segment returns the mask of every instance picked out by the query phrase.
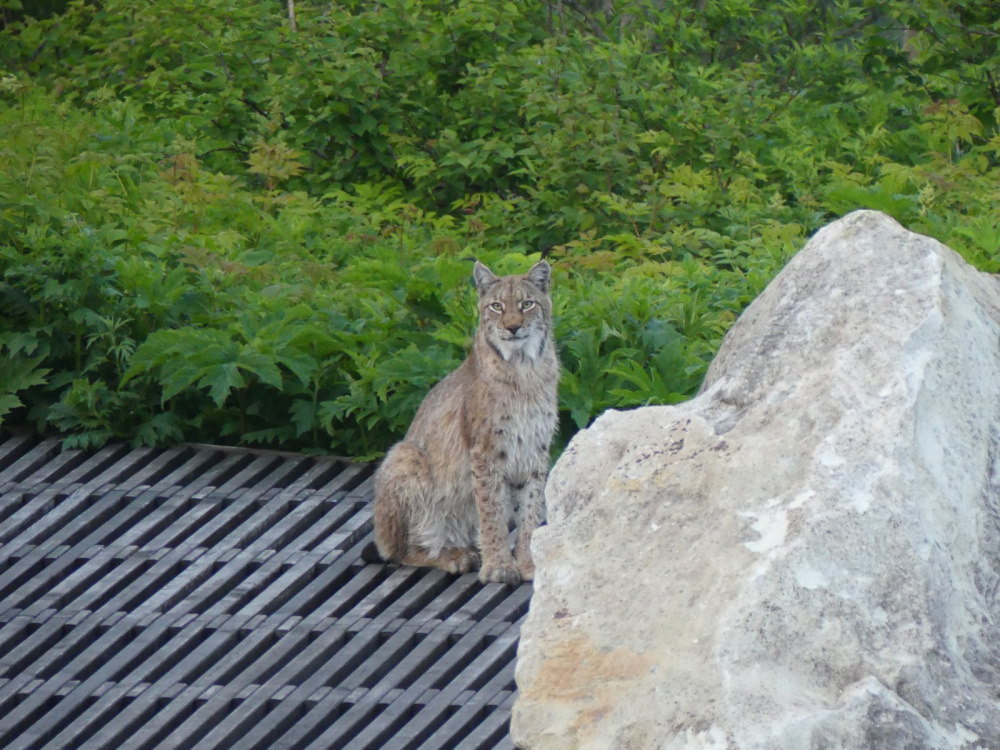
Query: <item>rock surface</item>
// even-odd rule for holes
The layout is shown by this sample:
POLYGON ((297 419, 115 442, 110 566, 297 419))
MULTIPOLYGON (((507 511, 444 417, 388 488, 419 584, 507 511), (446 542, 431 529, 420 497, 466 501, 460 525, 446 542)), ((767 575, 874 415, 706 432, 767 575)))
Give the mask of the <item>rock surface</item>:
POLYGON ((512 735, 521 748, 680 749, 1000 748, 1000 284, 934 240, 908 232, 884 214, 858 211, 820 231, 741 317, 727 337, 698 397, 683 405, 606 413, 575 438, 552 471, 547 489, 548 524, 535 535, 536 588, 520 643, 512 735))

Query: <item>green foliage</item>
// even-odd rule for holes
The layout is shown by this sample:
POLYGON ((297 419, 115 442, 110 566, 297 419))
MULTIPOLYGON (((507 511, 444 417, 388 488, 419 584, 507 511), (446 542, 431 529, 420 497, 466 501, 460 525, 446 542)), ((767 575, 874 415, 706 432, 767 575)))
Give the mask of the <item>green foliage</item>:
MULTIPOLYGON (((24 405, 17 394, 34 386, 44 385, 49 370, 41 367, 44 357, 28 357, 18 353, 12 345, 8 344, 0 348, 0 398, 0 421, 6 414, 24 405)), ((13 336, 6 336, 7 339, 13 339, 13 336)))
POLYGON ((289 28, 283 3, 166 0, 153 4, 73 1, 65 12, 37 21, 9 3, 0 40, 0 258, 0 418, 69 433, 71 444, 90 448, 114 437, 145 444, 193 441, 255 443, 364 456, 377 455, 402 433, 427 389, 461 361, 475 327, 469 256, 481 257, 501 273, 525 270, 544 248, 554 261, 557 337, 565 372, 561 386, 562 442, 605 408, 680 401, 695 392, 727 328, 817 227, 858 206, 876 208, 950 245, 981 269, 1000 272, 1000 232, 997 228, 1000 94, 994 81, 1000 29, 988 9, 963 3, 712 0, 697 4, 640 0, 589 13, 584 5, 485 2, 296 3, 297 30, 289 28))

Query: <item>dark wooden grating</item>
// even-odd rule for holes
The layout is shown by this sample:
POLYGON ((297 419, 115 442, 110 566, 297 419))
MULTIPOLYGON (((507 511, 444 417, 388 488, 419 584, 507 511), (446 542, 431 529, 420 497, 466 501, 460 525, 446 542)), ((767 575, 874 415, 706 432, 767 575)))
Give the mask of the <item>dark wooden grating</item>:
POLYGON ((59 442, 0 434, 0 749, 39 750, 74 748, 315 750, 513 748, 508 735, 516 645, 532 586, 480 585, 474 575, 455 577, 434 571, 364 564, 359 553, 371 538, 371 466, 334 459, 186 447, 158 450, 112 446, 93 453, 60 450, 59 442))

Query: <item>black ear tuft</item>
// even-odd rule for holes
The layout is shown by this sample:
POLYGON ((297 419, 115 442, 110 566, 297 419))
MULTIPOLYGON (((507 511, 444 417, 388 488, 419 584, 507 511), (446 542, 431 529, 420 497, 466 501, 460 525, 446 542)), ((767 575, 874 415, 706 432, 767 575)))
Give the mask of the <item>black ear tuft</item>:
POLYGON ((541 260, 532 267, 524 277, 543 292, 548 293, 550 287, 551 277, 551 268, 547 261, 541 260))
POLYGON ((481 294, 488 289, 499 280, 499 277, 477 259, 473 271, 473 277, 477 287, 477 291, 481 294))

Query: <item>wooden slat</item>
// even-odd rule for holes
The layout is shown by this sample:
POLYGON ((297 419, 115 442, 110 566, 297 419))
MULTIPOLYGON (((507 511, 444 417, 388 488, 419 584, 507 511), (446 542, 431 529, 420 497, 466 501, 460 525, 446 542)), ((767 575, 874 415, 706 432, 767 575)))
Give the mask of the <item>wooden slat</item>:
POLYGON ((359 553, 371 539, 372 466, 336 459, 182 446, 167 451, 110 446, 98 452, 61 451, 56 442, 0 434, 0 748, 11 750, 254 748, 270 750, 484 748, 512 747, 507 731, 514 694, 513 669, 518 635, 532 587, 481 586, 475 576, 362 563, 359 553))

